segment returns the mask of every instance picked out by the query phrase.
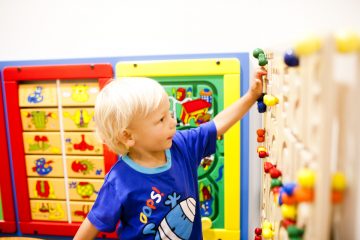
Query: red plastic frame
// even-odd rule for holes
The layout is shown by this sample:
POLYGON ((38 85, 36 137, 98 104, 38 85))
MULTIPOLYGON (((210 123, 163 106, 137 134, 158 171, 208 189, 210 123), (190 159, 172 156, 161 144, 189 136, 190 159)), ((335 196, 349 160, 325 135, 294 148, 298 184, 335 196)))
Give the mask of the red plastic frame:
POLYGON ((1 157, 0 160, 0 167, 1 171, 0 178, 1 202, 2 202, 3 218, 4 221, 0 221, 0 233, 12 233, 16 232, 16 227, 14 209, 11 181, 10 169, 9 162, 8 148, 6 136, 5 117, 2 96, 2 84, 0 84, 0 143, 1 141, 0 148, 1 157))
MULTIPOLYGON (((4 68, 4 79, 6 94, 6 100, 9 122, 10 139, 16 189, 16 198, 17 198, 20 226, 21 232, 25 234, 53 235, 64 236, 74 236, 81 223, 54 222, 42 221, 36 221, 31 219, 30 201, 28 191, 24 147, 22 135, 22 127, 19 104, 18 86, 19 82, 44 81, 50 81, 59 79, 63 81, 69 80, 86 79, 97 79, 101 88, 113 77, 112 65, 108 64, 84 64, 80 65, 37 66, 15 67, 4 68)), ((112 153, 104 146, 105 172, 108 172, 113 164, 117 160, 116 155, 112 153)), ((98 237, 116 237, 116 233, 100 233, 98 237)))

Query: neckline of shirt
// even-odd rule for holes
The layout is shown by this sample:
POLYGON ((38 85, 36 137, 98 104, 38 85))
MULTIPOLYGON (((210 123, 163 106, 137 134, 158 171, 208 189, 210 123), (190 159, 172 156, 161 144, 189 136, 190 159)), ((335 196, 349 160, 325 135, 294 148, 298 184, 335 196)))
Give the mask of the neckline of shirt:
POLYGON ((166 159, 166 163, 163 165, 158 167, 152 168, 145 167, 138 164, 131 159, 128 155, 124 155, 122 156, 122 160, 130 167, 136 171, 141 173, 150 174, 154 174, 161 173, 170 169, 171 165, 171 156, 170 149, 166 149, 165 152, 166 159))

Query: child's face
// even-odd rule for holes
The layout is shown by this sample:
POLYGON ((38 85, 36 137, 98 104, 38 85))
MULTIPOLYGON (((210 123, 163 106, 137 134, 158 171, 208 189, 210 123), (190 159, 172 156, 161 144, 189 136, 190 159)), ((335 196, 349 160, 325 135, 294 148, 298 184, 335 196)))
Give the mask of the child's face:
POLYGON ((174 136, 176 129, 176 121, 171 116, 170 111, 170 103, 168 97, 168 95, 164 92, 160 103, 158 107, 145 118, 136 117, 131 123, 129 127, 132 133, 135 143, 133 147, 135 149, 151 152, 163 151, 171 147, 172 143, 172 137, 174 136))

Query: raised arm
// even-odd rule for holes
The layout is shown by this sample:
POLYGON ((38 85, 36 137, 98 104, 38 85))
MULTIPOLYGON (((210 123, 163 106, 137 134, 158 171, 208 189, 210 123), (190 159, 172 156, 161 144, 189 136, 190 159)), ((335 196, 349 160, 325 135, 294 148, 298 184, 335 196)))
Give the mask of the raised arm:
POLYGON ((74 240, 82 240, 95 239, 95 238, 99 232, 91 222, 86 218, 81 225, 76 234, 74 238, 74 240))
POLYGON ((257 70, 256 74, 247 93, 231 105, 216 115, 214 119, 213 119, 217 129, 217 136, 224 134, 227 130, 244 116, 248 112, 251 107, 261 95, 263 87, 262 80, 262 76, 266 74, 266 69, 262 68, 257 70))

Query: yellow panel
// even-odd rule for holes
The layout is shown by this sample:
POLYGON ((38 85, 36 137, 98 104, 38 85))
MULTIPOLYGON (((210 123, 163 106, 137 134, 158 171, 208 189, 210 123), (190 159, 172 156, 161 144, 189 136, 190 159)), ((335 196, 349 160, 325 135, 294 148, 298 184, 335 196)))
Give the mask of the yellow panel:
POLYGON ((49 106, 57 106, 57 95, 56 84, 54 83, 43 83, 39 82, 38 84, 20 84, 19 87, 19 103, 20 107, 28 107, 49 106))
POLYGON ((62 106, 93 106, 95 103, 96 97, 99 91, 99 85, 97 81, 88 81, 84 80, 82 81, 74 82, 72 81, 71 83, 67 82, 61 82, 60 84, 61 92, 62 106))
POLYGON ((60 154, 61 152, 61 146, 60 133, 58 132, 23 132, 24 148, 26 154, 60 154))
POLYGON ((66 205, 65 201, 59 201, 39 200, 30 200, 31 212, 32 220, 58 221, 68 221, 67 214, 66 205))
MULTIPOLYGON (((240 140, 239 136, 240 130, 240 121, 231 127, 231 128, 224 136, 224 148, 225 156, 224 181, 225 187, 224 191, 225 201, 225 220, 224 218, 225 229, 234 230, 239 230, 240 226, 240 149, 240 140)), ((231 75, 224 75, 224 109, 230 105, 236 101, 240 96, 240 76, 236 74, 231 75)))
POLYGON ((89 130, 90 131, 95 129, 94 126, 94 109, 92 108, 64 108, 62 109, 63 115, 63 122, 64 130, 67 131, 85 131, 89 130))
POLYGON ((64 181, 63 179, 49 178, 28 178, 28 182, 29 196, 32 199, 65 199, 65 188, 64 181))
POLYGON ((63 177, 63 164, 61 155, 27 155, 25 156, 26 162, 26 166, 27 176, 46 177, 63 177))
POLYGON ((203 239, 206 240, 214 240, 221 239, 226 240, 224 239, 233 240, 240 239, 240 231, 238 230, 234 231, 222 229, 211 229, 203 231, 203 239))
POLYGON ((92 207, 93 206, 93 202, 70 202, 70 204, 71 218, 73 222, 82 222, 86 217, 88 213, 92 207))
POLYGON ((103 180, 99 180, 81 179, 69 179, 68 182, 69 186, 69 190, 70 200, 78 200, 93 201, 95 200, 100 189, 103 183, 103 180))
POLYGON ((82 178, 103 178, 104 176, 105 171, 104 166, 104 157, 102 156, 67 156, 67 169, 68 175, 69 177, 82 178))
POLYGON ((59 126, 58 109, 56 108, 36 108, 38 109, 30 108, 24 108, 22 109, 21 110, 21 115, 23 130, 26 131, 46 131, 59 130, 59 126))
POLYGON ((95 135, 95 133, 91 132, 65 132, 64 137, 65 135, 65 140, 66 154, 87 155, 102 155, 103 153, 103 145, 95 135))
MULTIPOLYGON (((139 76, 150 77, 173 76, 197 76, 224 75, 224 107, 228 106, 240 98, 240 63, 238 59, 197 59, 195 60, 152 61, 134 62, 119 62, 116 66, 116 77, 132 77, 139 76)), ((240 123, 236 123, 225 135, 224 147, 225 153, 224 193, 225 197, 224 208, 224 219, 225 229, 212 229, 204 231, 204 239, 208 240, 213 239, 240 239, 240 145, 240 123)))
POLYGON ((201 59, 189 60, 155 61, 127 62, 121 62, 116 65, 116 77, 144 76, 148 77, 161 76, 195 76, 234 74, 240 74, 240 64, 238 59, 233 59, 229 58, 227 59, 201 59))

